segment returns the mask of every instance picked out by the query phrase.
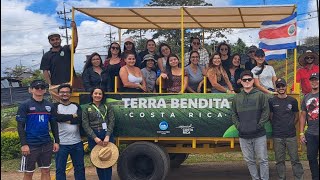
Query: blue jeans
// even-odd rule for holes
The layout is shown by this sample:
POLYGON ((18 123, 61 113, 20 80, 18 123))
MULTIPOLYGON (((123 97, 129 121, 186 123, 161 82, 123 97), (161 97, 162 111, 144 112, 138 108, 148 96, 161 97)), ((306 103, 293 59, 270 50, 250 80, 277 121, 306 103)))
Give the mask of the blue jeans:
MULTIPOLYGON (((112 174, 112 167, 106 168, 97 168, 96 166, 96 171, 99 178, 99 180, 111 180, 112 174)), ((96 136, 102 140, 103 141, 106 135, 106 131, 104 130, 93 130, 96 136)), ((88 140, 89 148, 92 150, 96 144, 96 143, 92 138, 88 137, 88 140)), ((114 142, 113 136, 111 134, 110 138, 110 142, 114 142)))
POLYGON ((74 167, 74 176, 75 180, 85 180, 85 174, 84 159, 84 155, 83 142, 82 141, 78 143, 71 145, 61 145, 59 146, 59 150, 56 155, 55 157, 56 165, 56 179, 59 180, 66 180, 66 172, 65 174, 66 169, 66 165, 69 153, 74 167))
POLYGON ((268 161, 267 146, 267 142, 266 135, 261 137, 248 139, 240 138, 239 138, 241 150, 242 152, 252 178, 252 180, 260 180, 261 175, 261 180, 268 180, 269 178, 269 168, 268 161), (257 169, 256 162, 256 157, 260 166, 260 176, 257 169))
POLYGON ((319 164, 317 158, 318 160, 319 142, 319 135, 313 135, 306 133, 305 135, 307 143, 306 142, 307 150, 307 157, 309 162, 309 166, 311 171, 312 176, 312 180, 319 180, 319 164))

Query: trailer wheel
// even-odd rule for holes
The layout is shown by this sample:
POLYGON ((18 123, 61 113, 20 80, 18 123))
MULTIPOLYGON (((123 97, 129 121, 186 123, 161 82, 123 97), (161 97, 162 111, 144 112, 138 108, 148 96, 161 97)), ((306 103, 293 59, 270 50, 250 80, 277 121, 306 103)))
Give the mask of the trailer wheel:
POLYGON ((121 180, 164 180, 166 177, 170 168, 170 161, 168 153, 161 147, 153 143, 149 142, 146 142, 136 142, 130 145, 121 153, 117 164, 117 168, 118 174, 121 180))
POLYGON ((188 158, 189 154, 183 153, 169 153, 170 161, 170 167, 173 168, 179 168, 182 163, 188 158))

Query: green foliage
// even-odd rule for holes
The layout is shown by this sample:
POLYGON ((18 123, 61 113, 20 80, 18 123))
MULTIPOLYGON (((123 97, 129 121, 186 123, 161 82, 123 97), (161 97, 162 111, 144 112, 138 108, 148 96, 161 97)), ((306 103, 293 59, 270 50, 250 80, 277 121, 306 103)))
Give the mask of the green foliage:
MULTIPOLYGON (((146 29, 142 30, 128 30, 123 34, 131 34, 133 38, 137 39, 139 36, 138 44, 136 48, 138 51, 145 50, 145 43, 141 45, 143 38, 142 36, 147 32, 154 32, 152 39, 156 39, 160 38, 165 40, 164 42, 171 46, 172 52, 180 56, 181 42, 181 29, 165 30, 160 29, 154 30, 150 30, 146 29), (144 47, 141 49, 139 48, 144 47)), ((190 0, 186 1, 166 0, 152 0, 145 6, 212 6, 212 4, 208 3, 203 0, 190 0)), ((189 41, 191 37, 199 37, 200 39, 204 38, 202 36, 203 32, 201 29, 195 29, 191 30, 189 29, 185 29, 184 34, 185 43, 184 44, 185 52, 188 52, 190 42, 189 41)), ((222 28, 220 29, 216 29, 204 30, 205 35, 204 39, 211 40, 215 38, 225 38, 224 32, 230 32, 233 30, 229 29, 222 28)), ((205 45, 205 48, 210 52, 212 48, 208 48, 208 45, 205 45)))
POLYGON ((10 108, 2 108, 1 111, 1 130, 2 130, 9 127, 16 127, 16 125, 15 116, 18 108, 16 107, 12 107, 10 108))
POLYGON ((42 74, 41 70, 36 70, 32 73, 34 73, 32 77, 23 79, 22 81, 22 85, 24 86, 28 86, 32 81, 36 79, 40 79, 44 80, 43 74, 42 74))
POLYGON ((232 53, 233 54, 237 53, 240 54, 246 54, 246 53, 248 49, 248 48, 241 38, 238 38, 237 42, 231 45, 232 53))
POLYGON ((312 36, 314 37, 309 37, 305 38, 304 43, 303 45, 310 46, 319 45, 319 36, 312 36))
POLYGON ((11 159, 18 158, 20 155, 20 144, 19 137, 17 132, 1 132, 1 160, 6 159, 11 159))
POLYGON ((13 68, 6 68, 4 72, 4 74, 8 77, 18 77, 25 72, 29 71, 28 72, 31 70, 27 67, 22 65, 17 65, 13 68))

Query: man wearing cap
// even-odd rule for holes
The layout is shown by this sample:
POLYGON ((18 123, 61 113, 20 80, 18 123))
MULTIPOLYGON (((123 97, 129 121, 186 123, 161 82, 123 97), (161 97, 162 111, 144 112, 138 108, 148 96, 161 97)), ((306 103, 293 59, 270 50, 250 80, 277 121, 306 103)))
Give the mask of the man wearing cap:
POLYGON ((298 150, 298 146, 296 134, 296 130, 295 126, 298 121, 299 115, 298 103, 296 99, 287 95, 286 92, 287 82, 282 78, 280 78, 275 81, 276 86, 276 90, 278 94, 269 100, 270 112, 270 118, 272 126, 272 132, 274 147, 275 156, 278 179, 285 180, 286 178, 285 166, 286 154, 287 149, 291 162, 293 173, 295 180, 303 180, 303 169, 302 165, 299 160, 298 150))
POLYGON ((257 50, 259 49, 255 46, 253 45, 249 47, 247 54, 249 58, 247 62, 245 64, 245 68, 246 70, 250 70, 250 71, 256 66, 255 59, 255 54, 256 50, 257 50))
POLYGON ((248 167, 249 171, 251 175, 252 179, 257 180, 261 179, 264 180, 269 180, 269 170, 267 148, 267 144, 266 131, 264 125, 269 119, 269 112, 268 97, 263 93, 254 87, 253 86, 254 83, 252 71, 245 70, 240 74, 241 82, 243 89, 242 91, 234 96, 232 103, 232 120, 235 126, 239 132, 239 139, 241 150, 248 167), (257 169, 256 160, 259 164, 260 168, 260 176, 257 169))
POLYGON ((42 80, 33 80, 28 91, 32 93, 32 98, 24 102, 19 106, 16 116, 17 124, 17 130, 19 135, 21 146, 22 157, 21 164, 21 171, 24 172, 24 180, 31 180, 36 167, 35 165, 36 163, 41 170, 41 179, 50 179, 50 173, 51 157, 53 152, 57 152, 59 149, 59 137, 57 124, 56 120, 55 109, 52 103, 44 99, 44 95, 46 91, 46 83, 42 80), (49 123, 54 139, 54 144, 52 141, 49 132, 49 123))
POLYGON ((312 177, 312 180, 319 180, 319 165, 318 161, 319 141, 319 72, 311 74, 309 79, 311 86, 311 92, 305 95, 302 102, 301 107, 302 110, 300 116, 300 139, 301 143, 306 143, 307 149, 307 156, 309 163, 310 168, 312 177), (305 133, 306 121, 308 127, 305 133))
MULTIPOLYGON (((57 92, 57 87, 61 84, 70 82, 71 68, 71 45, 61 46, 61 39, 59 33, 52 33, 47 36, 50 44, 52 45, 51 49, 43 55, 41 62, 40 69, 43 70, 43 74, 46 81, 49 85, 49 91, 52 96, 54 101, 59 102, 59 96, 57 92)), ((72 21, 71 26, 73 29, 74 34, 73 39, 74 50, 76 49, 78 42, 78 38, 76 25, 74 21, 72 21)))
POLYGON ((141 64, 146 67, 142 68, 141 70, 143 77, 145 80, 147 87, 147 92, 156 92, 155 84, 157 79, 156 72, 153 70, 155 66, 156 62, 156 61, 153 55, 152 54, 148 54, 146 55, 145 55, 143 60, 141 64))
MULTIPOLYGON (((301 67, 302 68, 298 69, 296 76, 296 82, 299 83, 303 94, 306 94, 311 92, 311 86, 309 82, 309 78, 312 73, 320 72, 319 71, 319 55, 315 53, 310 50, 307 50, 305 53, 300 56, 298 60, 301 67)), ((292 90, 294 90, 293 87, 292 90)))

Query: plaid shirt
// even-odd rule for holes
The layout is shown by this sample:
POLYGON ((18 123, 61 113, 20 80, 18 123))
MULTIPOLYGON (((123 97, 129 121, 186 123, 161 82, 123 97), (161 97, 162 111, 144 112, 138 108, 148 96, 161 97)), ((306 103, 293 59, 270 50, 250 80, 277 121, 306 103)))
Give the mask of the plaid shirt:
MULTIPOLYGON (((209 61, 209 55, 206 49, 204 48, 202 48, 198 50, 200 56, 199 65, 204 66, 202 67, 206 67, 208 65, 209 61)), ((185 63, 184 66, 187 66, 189 63, 190 52, 186 52, 188 53, 185 53, 184 60, 185 63)))

